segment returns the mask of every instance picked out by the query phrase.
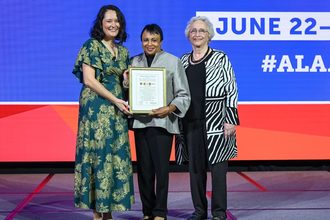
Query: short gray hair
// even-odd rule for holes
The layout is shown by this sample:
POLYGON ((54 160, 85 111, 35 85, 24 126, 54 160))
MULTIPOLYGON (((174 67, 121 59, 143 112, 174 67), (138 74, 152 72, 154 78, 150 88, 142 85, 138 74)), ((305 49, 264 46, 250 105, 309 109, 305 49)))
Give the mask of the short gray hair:
POLYGON ((192 17, 189 22, 188 22, 185 30, 185 34, 188 39, 189 39, 189 33, 191 24, 195 22, 196 21, 201 21, 205 22, 206 26, 207 25, 209 36, 209 42, 210 42, 212 38, 213 38, 215 34, 214 33, 213 25, 207 17, 203 16, 194 16, 196 17, 192 17))

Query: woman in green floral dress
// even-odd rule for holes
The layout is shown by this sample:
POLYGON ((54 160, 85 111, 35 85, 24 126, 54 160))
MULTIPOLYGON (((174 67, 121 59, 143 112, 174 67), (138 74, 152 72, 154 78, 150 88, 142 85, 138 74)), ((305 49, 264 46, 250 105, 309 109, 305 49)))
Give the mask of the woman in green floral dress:
POLYGON ((122 44, 127 39, 125 18, 117 6, 109 5, 101 8, 91 31, 91 38, 85 42, 79 52, 73 71, 76 77, 83 83, 79 103, 79 121, 76 146, 75 169, 75 206, 84 209, 93 209, 94 219, 112 219, 111 212, 130 210, 134 200, 133 177, 131 157, 128 134, 127 121, 123 115, 130 114, 128 110, 129 106, 122 98, 122 91, 121 80, 128 81, 127 72, 123 74, 129 64, 129 52, 122 44))

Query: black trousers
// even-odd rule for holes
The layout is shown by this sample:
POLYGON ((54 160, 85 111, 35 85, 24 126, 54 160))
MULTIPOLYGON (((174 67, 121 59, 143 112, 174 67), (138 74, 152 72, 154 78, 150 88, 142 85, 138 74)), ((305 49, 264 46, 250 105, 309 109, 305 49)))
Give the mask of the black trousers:
POLYGON ((164 128, 150 127, 148 128, 138 129, 134 129, 137 158, 137 166, 138 182, 141 200, 143 205, 143 214, 146 216, 153 216, 166 217, 168 211, 167 208, 168 188, 169 180, 169 162, 173 141, 173 134, 168 133, 164 128), (156 194, 155 191, 155 177, 157 178, 156 183, 156 194))
POLYGON ((212 164, 209 163, 208 158, 206 138, 205 120, 183 121, 183 123, 185 140, 188 148, 190 181, 191 193, 193 203, 195 210, 193 214, 200 217, 205 218, 207 217, 207 209, 208 207, 206 195, 207 171, 207 166, 210 169, 212 178, 212 188, 211 207, 212 215, 215 217, 226 217, 227 201, 227 191, 226 176, 228 169, 228 161, 212 164))

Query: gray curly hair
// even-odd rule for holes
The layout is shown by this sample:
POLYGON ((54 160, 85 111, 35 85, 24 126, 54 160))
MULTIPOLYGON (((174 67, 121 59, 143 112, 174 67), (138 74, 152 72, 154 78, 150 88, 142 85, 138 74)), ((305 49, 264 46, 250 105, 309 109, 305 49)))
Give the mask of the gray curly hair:
POLYGON ((209 35, 209 44, 212 38, 213 38, 215 34, 214 32, 213 25, 207 17, 203 16, 194 16, 196 17, 192 17, 189 22, 188 22, 185 30, 185 34, 188 40, 189 38, 189 33, 191 24, 195 22, 196 21, 201 21, 205 22, 205 23, 207 26, 208 31, 209 35))

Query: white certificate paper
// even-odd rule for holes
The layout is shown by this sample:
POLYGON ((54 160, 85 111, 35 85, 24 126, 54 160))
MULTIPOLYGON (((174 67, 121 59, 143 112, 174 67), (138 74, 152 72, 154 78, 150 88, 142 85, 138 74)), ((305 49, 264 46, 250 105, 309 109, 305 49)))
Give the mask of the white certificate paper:
POLYGON ((166 106, 166 68, 157 68, 135 67, 131 67, 129 75, 130 79, 129 83, 130 87, 129 102, 131 109, 130 109, 132 113, 150 113, 152 109, 156 109, 160 107, 166 106))

